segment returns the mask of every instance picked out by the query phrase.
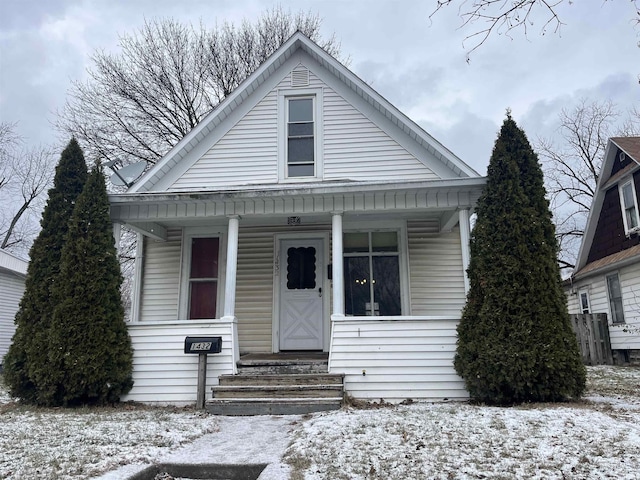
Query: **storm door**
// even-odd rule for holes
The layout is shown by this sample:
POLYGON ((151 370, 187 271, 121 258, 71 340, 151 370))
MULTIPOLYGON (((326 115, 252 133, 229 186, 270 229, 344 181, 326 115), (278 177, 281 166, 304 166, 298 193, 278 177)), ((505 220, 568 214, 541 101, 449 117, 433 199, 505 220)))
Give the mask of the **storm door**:
POLYGON ((303 239, 301 240, 281 240, 280 245, 280 264, 279 346, 280 350, 323 350, 323 271, 323 239, 303 239))

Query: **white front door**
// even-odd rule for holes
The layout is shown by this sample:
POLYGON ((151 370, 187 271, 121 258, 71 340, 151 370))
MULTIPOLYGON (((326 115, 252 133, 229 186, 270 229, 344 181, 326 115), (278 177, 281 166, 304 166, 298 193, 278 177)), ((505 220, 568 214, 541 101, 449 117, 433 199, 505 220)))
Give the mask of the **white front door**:
POLYGON ((280 271, 279 346, 280 350, 323 350, 323 294, 324 264, 322 239, 312 239, 290 240, 281 240, 280 247, 280 271))

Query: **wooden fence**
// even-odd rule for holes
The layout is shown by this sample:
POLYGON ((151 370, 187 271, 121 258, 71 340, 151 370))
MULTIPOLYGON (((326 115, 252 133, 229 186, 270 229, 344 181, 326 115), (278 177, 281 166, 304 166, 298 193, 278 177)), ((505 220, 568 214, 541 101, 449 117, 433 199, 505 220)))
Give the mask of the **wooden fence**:
POLYGON ((613 362, 607 318, 607 314, 602 313, 596 314, 578 314, 570 315, 573 327, 583 359, 584 365, 599 365, 604 364, 611 365, 613 362))

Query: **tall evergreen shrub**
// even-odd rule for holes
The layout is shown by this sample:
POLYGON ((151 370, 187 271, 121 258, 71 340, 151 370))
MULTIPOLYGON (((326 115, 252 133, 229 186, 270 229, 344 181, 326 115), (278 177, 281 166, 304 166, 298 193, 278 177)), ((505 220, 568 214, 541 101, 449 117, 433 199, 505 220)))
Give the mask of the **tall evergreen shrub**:
POLYGON ((469 270, 470 289, 458 331, 455 369, 463 379, 472 399, 493 404, 509 404, 537 401, 555 401, 579 397, 585 389, 585 371, 570 323, 557 260, 557 242, 543 183, 543 175, 537 158, 524 134, 508 113, 495 145, 488 170, 487 185, 477 205, 477 220, 471 236, 471 256, 469 270))
POLYGON ((92 404, 100 405, 115 402, 132 388, 132 348, 124 318, 124 312, 120 292, 122 277, 115 247, 104 176, 101 167, 97 164, 91 172, 71 218, 66 241, 62 253, 60 274, 64 281, 58 282, 53 295, 56 301, 49 343, 49 379, 46 383, 49 403, 65 405, 92 404))
POLYGON ((28 403, 43 403, 38 385, 46 374, 48 360, 47 353, 48 336, 55 304, 50 297, 57 282, 60 268, 60 257, 70 218, 77 200, 87 179, 87 169, 83 153, 76 140, 72 139, 62 153, 54 178, 54 186, 48 191, 48 200, 42 215, 41 224, 42 228, 31 249, 24 294, 15 320, 16 328, 12 343, 4 359, 4 378, 11 394, 28 403))

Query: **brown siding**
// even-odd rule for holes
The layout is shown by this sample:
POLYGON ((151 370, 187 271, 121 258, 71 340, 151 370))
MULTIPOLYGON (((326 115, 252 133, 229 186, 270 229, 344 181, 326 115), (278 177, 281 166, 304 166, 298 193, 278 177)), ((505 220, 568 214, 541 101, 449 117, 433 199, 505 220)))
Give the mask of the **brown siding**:
POLYGON ((626 167, 634 161, 627 155, 626 156, 625 160, 621 162, 619 160, 619 155, 621 151, 620 149, 616 149, 615 159, 612 167, 610 176, 612 176, 626 167))
MULTIPOLYGON (((640 238, 637 234, 627 238, 625 234, 622 213, 617 184, 606 191, 602 208, 589 254, 587 263, 592 262, 640 244, 640 238)), ((640 172, 634 173, 634 181, 636 192, 640 191, 640 172)), ((617 164, 621 163, 616 161, 617 164)))

